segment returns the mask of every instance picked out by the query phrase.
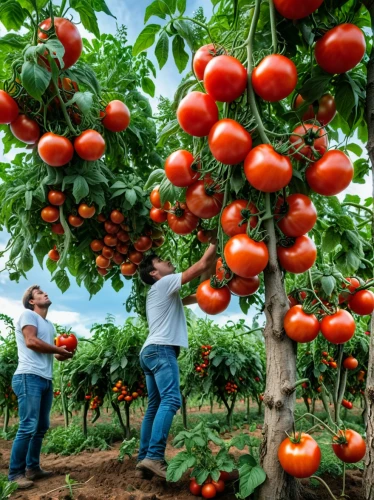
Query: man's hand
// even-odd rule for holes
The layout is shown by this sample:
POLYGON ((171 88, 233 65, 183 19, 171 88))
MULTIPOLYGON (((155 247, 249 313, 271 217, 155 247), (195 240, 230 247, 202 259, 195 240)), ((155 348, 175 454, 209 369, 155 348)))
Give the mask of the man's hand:
POLYGON ((72 358, 74 353, 67 350, 65 346, 63 346, 57 348, 59 352, 54 355, 55 359, 59 361, 64 361, 68 359, 72 358))

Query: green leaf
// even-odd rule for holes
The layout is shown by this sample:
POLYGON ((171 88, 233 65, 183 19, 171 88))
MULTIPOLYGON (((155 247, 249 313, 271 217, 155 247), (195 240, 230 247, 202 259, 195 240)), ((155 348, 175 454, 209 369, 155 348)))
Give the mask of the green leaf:
MULTIPOLYGON (((62 68, 64 66, 63 59, 63 57, 65 53, 65 49, 59 39, 55 38, 52 38, 43 44, 43 54, 44 52, 44 48, 47 48, 51 57, 58 60, 62 68)), ((58 76, 57 74, 56 77, 58 76)))
POLYGON ((110 367, 110 373, 112 373, 118 369, 120 365, 121 364, 117 361, 116 361, 112 363, 110 367))
POLYGON ((105 1, 106 0, 92 0, 92 5, 95 12, 103 12, 112 17, 115 19, 117 19, 111 12, 108 7, 105 1))
POLYGON ((33 249, 34 254, 36 257, 38 261, 41 268, 43 268, 43 262, 45 255, 47 255, 50 249, 50 245, 47 238, 43 236, 36 244, 33 249))
POLYGON ((240 477, 239 490, 240 498, 244 499, 252 495, 256 488, 262 484, 266 479, 266 474, 264 470, 257 464, 254 468, 249 464, 244 464, 239 470, 239 479, 240 477))
POLYGON ((86 180, 83 176, 79 175, 75 178, 73 189, 73 195, 75 199, 76 203, 78 203, 85 197, 89 194, 89 188, 88 184, 86 180))
POLYGON ((47 69, 43 67, 38 65, 35 61, 25 61, 22 66, 21 80, 24 87, 29 94, 37 100, 40 101, 42 96, 48 87, 51 80, 51 73, 47 69))
POLYGON ((246 182, 246 180, 244 177, 243 173, 243 169, 239 167, 233 167, 232 174, 230 180, 231 189, 236 193, 237 195, 244 186, 246 182))
POLYGON ((161 182, 165 177, 165 171, 162 169, 157 169, 152 171, 147 180, 145 186, 144 184, 144 189, 145 191, 151 188, 154 188, 155 186, 160 184, 161 182))
POLYGON ((73 98, 70 102, 72 103, 70 104, 76 103, 78 107, 82 112, 84 114, 88 114, 90 111, 93 105, 93 95, 90 91, 87 91, 83 92, 77 92, 75 93, 73 98))
MULTIPOLYGON (((238 448, 239 450, 243 450, 246 446, 252 446, 252 437, 248 435, 243 433, 236 436, 231 440, 230 445, 231 446, 238 448)), ((249 455, 248 456, 255 462, 251 465, 253 466, 257 464, 254 458, 249 455)))
POLYGON ((180 35, 175 35, 174 39, 173 37, 172 48, 173 54, 176 65, 180 73, 186 68, 189 58, 189 57, 184 48, 185 47, 185 43, 183 39, 180 35))
POLYGON ((336 107, 339 114, 347 121, 353 111, 355 111, 358 104, 358 96, 353 91, 351 85, 347 82, 343 82, 338 85, 336 90, 335 97, 336 107))
POLYGON ((3 0, 0 5, 0 20, 7 30, 13 30, 17 31, 21 29, 28 13, 23 9, 18 1, 14 0, 3 0))
POLYGON ((184 14, 184 13, 186 9, 186 0, 177 0, 177 8, 179 12, 181 15, 184 14))
POLYGON ((90 88, 93 93, 98 94, 101 92, 100 85, 98 81, 95 73, 91 67, 87 64, 79 63, 79 66, 75 66, 74 69, 69 69, 67 72, 67 76, 78 83, 86 86, 90 88))
POLYGON ((143 77, 141 81, 142 85, 142 90, 146 93, 148 94, 152 97, 154 97, 155 93, 155 85, 153 81, 148 77, 143 77))
POLYGON ((46 266, 48 270, 49 270, 51 274, 56 271, 58 263, 48 258, 46 261, 46 266))
POLYGON ((83 25, 88 31, 92 33, 98 38, 100 37, 100 32, 95 12, 91 3, 87 0, 70 0, 70 6, 79 13, 81 21, 83 25))
POLYGON ((99 374, 95 372, 95 373, 92 374, 91 380, 91 384, 94 385, 96 384, 99 379, 99 374))
POLYGON ((27 190, 25 193, 25 210, 30 210, 32 205, 33 193, 31 190, 27 190))
POLYGON ((163 147, 170 136, 180 131, 180 127, 179 123, 177 119, 173 119, 175 120, 172 120, 161 130, 157 139, 157 146, 159 147, 163 147))
POLYGON ((160 0, 154 0, 151 4, 147 6, 145 13, 144 22, 144 24, 146 24, 150 17, 155 16, 160 17, 158 18, 165 19, 166 18, 167 10, 169 9, 165 9, 165 5, 164 3, 159 1, 160 0))
POLYGON ((180 20, 178 20, 173 22, 174 27, 182 38, 186 41, 192 52, 194 49, 194 38, 193 29, 191 23, 188 21, 180 20))
POLYGON ((354 143, 350 143, 346 146, 346 150, 347 149, 352 152, 357 156, 359 157, 362 155, 363 151, 363 150, 358 144, 354 143))
POLYGON ((17 49, 24 49, 27 43, 24 38, 20 35, 12 33, 10 33, 5 35, 5 36, 0 38, 0 47, 6 48, 17 49))
POLYGON ((31 12, 35 9, 35 5, 39 11, 41 9, 48 3, 48 0, 18 0, 22 7, 26 8, 27 9, 31 12))
POLYGON ((165 176, 161 183, 159 188, 161 204, 162 205, 167 201, 171 202, 173 204, 179 196, 177 195, 179 194, 181 190, 175 187, 169 180, 166 176, 165 176))
POLYGON ((125 197, 131 207, 134 206, 137 200, 137 196, 136 192, 132 187, 131 189, 127 189, 125 193, 125 197))
POLYGON ((70 283, 69 279, 65 270, 58 270, 52 279, 56 282, 56 284, 63 294, 70 286, 70 283))
POLYGON ((156 34, 160 31, 161 25, 151 24, 146 26, 139 35, 134 45, 133 50, 133 55, 136 56, 141 52, 146 50, 154 44, 156 34))
POLYGON ((166 480, 170 482, 176 482, 180 480, 183 475, 189 468, 194 466, 196 462, 196 457, 184 451, 175 456, 169 463, 167 471, 167 476, 166 480))
POLYGON ((328 228, 324 234, 322 242, 322 248, 324 252, 329 253, 333 251, 340 242, 341 238, 340 239, 340 234, 336 231, 334 226, 328 228))
POLYGON ((23 239, 20 235, 13 240, 13 242, 9 256, 9 260, 13 260, 14 259, 19 255, 22 249, 23 245, 23 239))
POLYGON ((159 66, 161 70, 167 61, 169 53, 169 39, 166 33, 163 31, 160 35, 157 43, 155 49, 155 55, 157 59, 159 66))
POLYGON ((118 292, 124 287, 124 283, 123 281, 117 273, 115 276, 113 276, 111 281, 113 289, 117 292, 118 292))
POLYGON ((319 75, 311 78, 307 80, 299 92, 307 103, 311 103, 314 101, 319 99, 326 91, 328 87, 330 81, 333 75, 319 75))
POLYGON ((334 277, 332 276, 323 276, 321 279, 321 285, 323 290, 327 297, 331 296, 331 295, 334 290, 336 286, 336 281, 334 277))

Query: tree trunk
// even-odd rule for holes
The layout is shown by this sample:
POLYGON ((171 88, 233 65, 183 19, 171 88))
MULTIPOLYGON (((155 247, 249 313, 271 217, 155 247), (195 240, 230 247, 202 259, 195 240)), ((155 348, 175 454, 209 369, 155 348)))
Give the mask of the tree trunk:
POLYGON ((232 421, 233 411, 234 411, 237 394, 235 393, 232 400, 231 404, 232 405, 228 407, 227 420, 227 424, 229 427, 230 432, 232 429, 232 421))
POLYGON ((125 435, 127 440, 130 439, 131 432, 130 425, 130 406, 126 401, 125 406, 125 435))
POLYGON ((187 399, 183 394, 182 396, 182 404, 181 408, 183 427, 187 430, 188 428, 188 424, 187 405, 187 399))
POLYGON ((3 432, 6 433, 7 433, 9 421, 9 407, 7 406, 5 406, 4 411, 4 415, 3 432))
POLYGON ((83 433, 86 438, 87 436, 87 416, 89 408, 89 401, 85 401, 83 409, 82 418, 82 423, 83 433))
POLYGON ((310 407, 309 403, 308 398, 307 396, 304 396, 303 399, 307 409, 307 413, 310 413, 310 407))

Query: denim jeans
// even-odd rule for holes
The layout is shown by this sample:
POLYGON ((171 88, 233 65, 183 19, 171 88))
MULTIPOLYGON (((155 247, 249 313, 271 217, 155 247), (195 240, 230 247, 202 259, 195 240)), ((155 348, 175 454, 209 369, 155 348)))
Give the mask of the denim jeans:
POLYGON ((18 399, 19 427, 17 434, 13 443, 10 460, 9 476, 9 480, 12 480, 19 476, 24 474, 26 470, 38 469, 40 466, 40 454, 43 438, 49 427, 49 417, 53 399, 52 381, 33 374, 21 374, 13 376, 12 385, 13 390, 18 399))
POLYGON ((140 357, 140 362, 146 377, 146 382, 148 394, 148 407, 141 426, 140 447, 138 460, 142 460, 145 458, 156 460, 160 460, 164 459, 166 444, 173 418, 181 405, 179 370, 177 359, 179 352, 179 347, 163 345, 148 345, 143 350, 140 357))

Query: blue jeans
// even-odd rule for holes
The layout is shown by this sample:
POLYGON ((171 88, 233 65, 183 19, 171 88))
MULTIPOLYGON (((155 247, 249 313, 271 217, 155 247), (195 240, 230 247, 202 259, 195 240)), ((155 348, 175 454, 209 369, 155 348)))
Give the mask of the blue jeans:
POLYGON ((141 426, 140 445, 138 460, 142 460, 145 458, 155 460, 163 460, 165 452, 166 444, 173 418, 181 405, 179 370, 177 359, 179 352, 179 347, 160 345, 148 345, 143 350, 140 357, 140 362, 146 377, 146 382, 148 394, 148 407, 141 426))
POLYGON ((52 381, 33 374, 13 375, 12 386, 13 390, 18 399, 19 427, 17 434, 13 443, 10 460, 9 476, 9 480, 14 480, 17 476, 24 475, 26 470, 32 470, 40 468, 40 454, 43 438, 49 427, 49 417, 53 399, 52 381))

